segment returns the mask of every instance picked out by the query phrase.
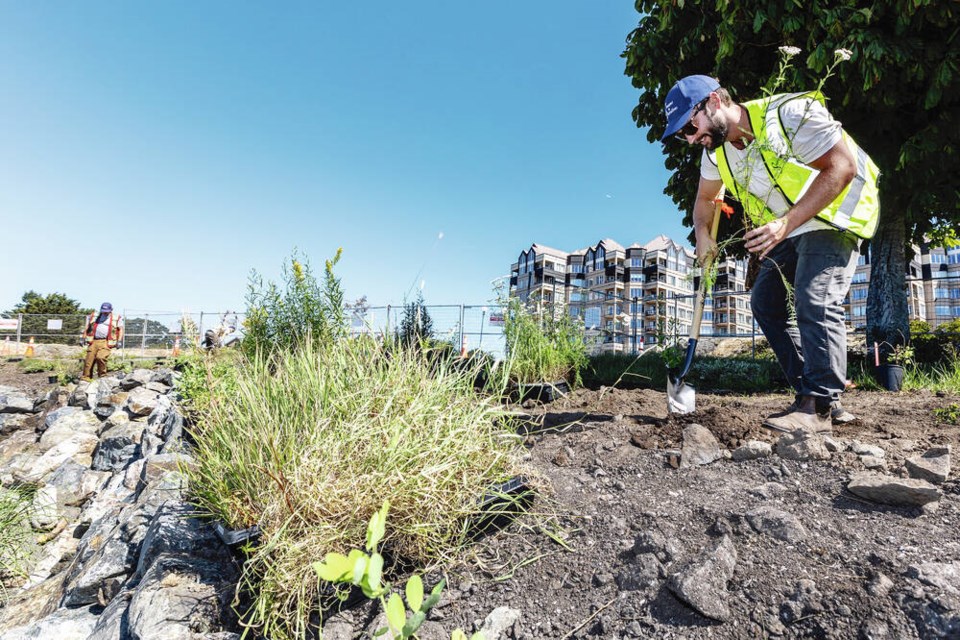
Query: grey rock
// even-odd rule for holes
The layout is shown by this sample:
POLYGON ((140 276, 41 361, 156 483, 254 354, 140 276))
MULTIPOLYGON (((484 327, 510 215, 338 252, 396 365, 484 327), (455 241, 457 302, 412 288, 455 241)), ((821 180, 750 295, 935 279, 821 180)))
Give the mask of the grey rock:
POLYGON ((5 387, 0 390, 0 414, 7 413, 35 413, 35 408, 37 403, 31 398, 19 391, 5 387))
POLYGON ((130 422, 110 428, 101 435, 99 443, 93 455, 92 468, 96 470, 116 472, 125 468, 132 460, 138 456, 143 427, 137 423, 130 422))
POLYGON ((796 543, 806 538, 807 532, 796 516, 769 506, 762 506, 747 513, 746 517, 752 528, 759 533, 790 543, 796 543))
POLYGON ((149 390, 154 391, 162 395, 169 393, 171 386, 162 383, 157 381, 151 381, 144 386, 149 390))
POLYGON ((781 458, 800 461, 815 460, 828 460, 831 454, 827 448, 824 436, 798 431, 793 433, 782 435, 776 445, 776 452, 781 458))
POLYGON ((854 475, 847 487, 849 491, 862 498, 878 503, 899 506, 922 506, 928 503, 939 501, 941 496, 940 491, 934 486, 924 480, 900 478, 888 476, 882 476, 869 472, 865 472, 854 475))
POLYGON ((58 609, 51 614, 37 621, 27 625, 14 628, 0 634, 0 640, 87 640, 96 625, 97 615, 92 612, 89 607, 73 609, 58 609))
POLYGON ((832 453, 835 453, 843 451, 846 449, 846 445, 841 441, 836 439, 828 435, 823 436, 825 445, 828 451, 832 453))
POLYGON ((755 440, 751 440, 733 451, 732 456, 733 460, 740 461, 752 460, 767 457, 772 455, 772 448, 770 444, 765 442, 755 440))
POLYGON ((177 555, 187 558, 200 559, 223 566, 218 573, 225 579, 230 579, 235 572, 231 553, 223 544, 209 524, 191 516, 192 511, 188 506, 181 503, 167 503, 160 507, 151 521, 142 542, 134 577, 143 576, 157 557, 177 555))
POLYGON ((901 604, 904 611, 916 626, 920 637, 927 638, 960 638, 960 562, 955 561, 947 563, 928 563, 912 566, 908 569, 907 575, 925 585, 925 589, 916 589, 913 596, 902 597, 901 604))
POLYGON ((342 620, 332 620, 323 625, 322 635, 324 640, 352 640, 354 636, 354 630, 352 625, 342 620))
POLYGON ((511 637, 512 633, 511 631, 515 624, 521 617, 521 611, 503 606, 494 609, 485 619, 479 631, 486 640, 498 640, 511 637))
POLYGON ((682 548, 680 544, 675 538, 669 537, 655 529, 651 529, 642 532, 636 536, 632 549, 633 553, 638 556, 645 554, 654 554, 660 562, 665 564, 670 562, 680 555, 682 548))
POLYGON ((0 414, 0 436, 5 436, 22 429, 30 428, 32 422, 30 418, 29 414, 0 414))
POLYGON ((47 484, 39 489, 34 496, 30 511, 30 525, 36 531, 44 532, 52 530, 57 524, 62 516, 61 504, 58 500, 58 490, 56 486, 47 484))
POLYGON ((697 424, 689 424, 683 431, 683 445, 681 455, 680 468, 689 468, 694 466, 710 464, 722 457, 720 445, 714 435, 706 428, 697 424))
POLYGON ((781 604, 780 616, 786 623, 792 624, 803 618, 821 613, 825 610, 822 594, 818 591, 814 580, 804 579, 798 582, 788 601, 781 604))
POLYGON ((878 446, 867 444, 854 440, 851 445, 851 450, 859 456, 872 456, 878 458, 885 458, 885 450, 878 446))
POLYGON ((864 455, 859 459, 866 469, 883 471, 887 468, 885 459, 870 455, 864 455))
POLYGON ((57 444, 43 453, 20 474, 14 474, 17 480, 24 482, 35 483, 41 482, 45 477, 52 473, 66 461, 71 459, 82 465, 90 465, 91 455, 97 444, 98 440, 95 435, 77 432, 69 438, 57 444))
POLYGON ((222 627, 233 591, 230 584, 219 575, 220 566, 203 560, 164 555, 158 557, 143 577, 132 595, 127 612, 128 633, 135 638, 163 638, 167 640, 195 640, 194 629, 214 630, 222 627))
POLYGON ((104 378, 100 378, 90 386, 95 388, 96 394, 95 402, 91 403, 93 407, 113 404, 110 397, 120 389, 120 379, 114 376, 109 376, 104 378))
POLYGON ((179 374, 175 373, 172 369, 162 368, 154 371, 150 381, 159 382, 170 387, 175 386, 175 382, 179 374))
POLYGON ((768 482, 750 489, 749 488, 748 493, 764 499, 769 500, 784 494, 786 491, 786 487, 782 484, 775 482, 768 482))
POLYGON ((689 563, 682 569, 671 576, 667 586, 680 599, 705 616, 723 622, 729 620, 731 614, 727 602, 729 598, 726 588, 727 583, 733 575, 737 560, 737 554, 734 544, 728 536, 725 536, 704 556, 689 563))
POLYGON ((144 465, 141 474, 141 482, 144 484, 149 484, 159 478, 171 472, 178 472, 183 469, 189 469, 195 465, 195 460, 190 456, 185 454, 169 453, 146 456, 144 459, 144 465))
POLYGON ((951 445, 931 448, 921 455, 909 458, 904 462, 910 477, 924 480, 938 484, 946 481, 950 473, 951 467, 951 445))
POLYGON ((643 553, 636 556, 635 562, 624 565, 616 577, 617 587, 622 591, 633 591, 646 589, 656 586, 663 576, 663 567, 655 555, 651 553, 643 553))
POLYGON ((89 382, 81 381, 72 392, 68 399, 68 406, 74 406, 83 409, 90 409, 92 408, 89 401, 90 397, 87 390, 93 387, 93 398, 95 402, 95 385, 91 385, 89 382))
POLYGON ((129 605, 129 601, 132 593, 128 591, 121 591, 102 612, 88 640, 128 640, 126 615, 129 605))
POLYGON ((132 391, 127 399, 125 407, 132 415, 139 416, 147 416, 156 408, 159 396, 156 392, 140 387, 132 391))
POLYGON ((866 589, 869 594, 876 597, 886 597, 894 586, 893 581, 883 573, 877 572, 867 585, 866 589))
POLYGON ((44 419, 43 428, 44 430, 49 428, 59 420, 68 415, 81 411, 80 407, 70 406, 63 406, 47 413, 44 419))
POLYGON ((139 386, 143 386, 147 384, 152 380, 153 374, 151 370, 139 368, 134 370, 125 376, 120 382, 120 387, 125 391, 130 391, 139 386))
POLYGON ((81 410, 75 407, 65 407, 73 411, 61 415, 52 421, 46 420, 47 427, 39 441, 41 451, 46 451, 77 433, 96 435, 101 427, 101 422, 91 411, 81 410))

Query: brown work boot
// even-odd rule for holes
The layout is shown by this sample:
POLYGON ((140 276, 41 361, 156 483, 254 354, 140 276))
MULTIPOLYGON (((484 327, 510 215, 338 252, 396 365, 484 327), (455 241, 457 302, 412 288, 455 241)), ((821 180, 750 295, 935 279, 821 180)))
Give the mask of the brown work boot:
POLYGON ((801 401, 801 397, 797 396, 793 402, 785 409, 774 413, 767 416, 767 419, 774 418, 780 418, 796 410, 800 407, 801 401))
POLYGON ((811 434, 832 434, 832 422, 829 414, 808 413, 796 410, 779 417, 769 417, 763 422, 763 426, 784 433, 792 433, 799 430, 811 434))

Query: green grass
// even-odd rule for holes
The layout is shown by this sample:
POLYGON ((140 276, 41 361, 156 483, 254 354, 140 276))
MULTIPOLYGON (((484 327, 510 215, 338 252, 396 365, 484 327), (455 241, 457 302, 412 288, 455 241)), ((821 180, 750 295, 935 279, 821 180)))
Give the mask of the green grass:
MULTIPOLYGON (((912 363, 905 366, 902 391, 923 390, 956 394, 960 394, 960 359, 936 364, 922 364, 912 363)), ((849 367, 850 376, 860 390, 877 391, 883 390, 873 374, 872 368, 864 363, 849 367)))
POLYGON ((516 298, 511 298, 506 305, 504 332, 508 356, 507 367, 511 380, 520 384, 550 383, 565 380, 575 387, 582 384, 581 372, 588 363, 587 349, 582 322, 570 316, 567 306, 545 304, 538 310, 529 307, 516 298))
POLYGON ((190 474, 194 500, 202 510, 236 528, 259 524, 264 536, 245 564, 243 580, 253 600, 244 620, 268 638, 302 638, 314 631, 318 584, 310 564, 330 553, 362 547, 369 518, 388 499, 391 505, 391 528, 383 543, 388 556, 421 566, 450 560, 468 541, 469 524, 478 514, 478 501, 490 487, 520 473, 521 450, 515 433, 503 431, 506 410, 496 398, 477 396, 472 385, 477 372, 464 372, 447 360, 408 350, 387 349, 369 337, 314 343, 265 361, 255 358, 237 365, 232 393, 213 392, 194 428, 196 469, 190 474))
POLYGON ((31 496, 25 490, 12 490, 0 488, 0 605, 6 600, 6 589, 10 583, 26 577, 26 568, 30 554, 29 541, 31 534, 28 518, 31 496))
POLYGON ((18 363, 18 366, 23 373, 36 373, 53 371, 56 367, 56 361, 51 359, 27 358, 18 363))

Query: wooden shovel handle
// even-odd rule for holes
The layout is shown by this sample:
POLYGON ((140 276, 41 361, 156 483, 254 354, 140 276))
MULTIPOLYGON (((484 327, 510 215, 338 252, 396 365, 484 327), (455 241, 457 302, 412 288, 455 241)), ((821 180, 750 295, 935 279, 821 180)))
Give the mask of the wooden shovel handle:
MULTIPOLYGON (((706 292, 706 272, 712 265, 712 259, 707 259, 702 266, 699 286, 694 303, 694 313, 689 337, 693 339, 698 339, 699 337, 706 292)), ((713 217, 711 225, 711 239, 716 240, 718 231, 721 214, 721 209, 723 201, 722 196, 715 200, 715 205, 713 217)))

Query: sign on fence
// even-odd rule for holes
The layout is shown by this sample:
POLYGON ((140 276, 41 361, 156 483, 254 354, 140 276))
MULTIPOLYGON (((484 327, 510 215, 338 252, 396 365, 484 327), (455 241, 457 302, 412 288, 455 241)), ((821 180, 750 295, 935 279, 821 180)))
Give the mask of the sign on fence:
POLYGON ((490 326, 504 326, 504 316, 501 314, 491 314, 489 317, 489 322, 490 326))
POLYGON ((47 330, 57 331, 61 331, 63 327, 63 319, 47 319, 47 330))
POLYGON ((19 319, 12 319, 0 318, 0 330, 7 331, 16 331, 19 326, 19 319))

